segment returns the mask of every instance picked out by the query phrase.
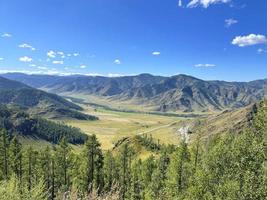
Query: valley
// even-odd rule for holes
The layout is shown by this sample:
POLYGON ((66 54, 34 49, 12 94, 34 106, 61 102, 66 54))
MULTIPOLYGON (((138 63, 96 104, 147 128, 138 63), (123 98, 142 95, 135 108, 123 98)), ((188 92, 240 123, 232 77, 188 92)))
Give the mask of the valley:
MULTIPOLYGON (((134 188, 137 184, 150 199, 168 199, 172 200, 181 193, 174 194, 178 178, 190 185, 183 190, 181 194, 197 200, 199 196, 198 188, 195 184, 195 180, 199 180, 199 184, 216 191, 218 186, 209 185, 202 181, 203 177, 210 182, 221 176, 224 185, 229 183, 228 176, 237 181, 236 174, 241 171, 242 175, 252 171, 252 175, 245 178, 248 186, 257 184, 257 190, 263 191, 264 184, 258 184, 258 180, 264 182, 264 163, 254 169, 255 162, 265 163, 264 153, 266 136, 266 91, 265 81, 258 81, 252 84, 242 83, 239 89, 235 82, 229 86, 242 91, 239 96, 228 91, 226 96, 220 94, 224 89, 218 93, 191 93, 195 86, 189 87, 190 83, 185 84, 181 89, 183 97, 171 96, 163 92, 163 97, 157 96, 155 102, 151 103, 150 98, 136 97, 128 99, 120 98, 116 95, 104 95, 97 92, 87 93, 88 89, 82 91, 70 91, 52 90, 41 86, 43 79, 61 79, 60 84, 64 86, 66 77, 38 76, 38 84, 33 87, 36 83, 36 79, 32 82, 28 79, 23 80, 31 85, 0 77, 0 151, 4 152, 0 158, 0 178, 10 184, 16 183, 15 195, 21 196, 20 188, 29 186, 24 190, 31 195, 32 190, 37 190, 41 200, 65 196, 67 190, 72 195, 77 194, 71 187, 78 188, 80 195, 96 195, 102 199, 135 199, 136 195, 140 195, 140 191, 127 190, 119 191, 125 187, 134 188), (169 106, 173 109, 158 109, 154 103, 162 98, 167 98, 169 102, 176 102, 174 108, 172 103, 164 106, 169 106), (243 162, 243 159, 251 160, 252 166, 242 169, 233 166, 243 162), (261 177, 250 183, 251 177, 255 177, 258 169, 261 177), (224 165, 223 174, 214 174, 214 168, 219 171, 224 165), (205 110, 200 109, 203 105, 199 102, 207 102, 211 107, 205 104, 205 110), (14 180, 10 173, 19 178, 20 181, 14 180), (121 187, 113 189, 113 182, 121 187), (159 187, 160 195, 156 189, 149 190, 154 187, 159 187), (102 193, 96 194, 100 187, 102 193), (24 184, 20 186, 16 182, 21 182, 24 184), (223 101, 225 106, 219 107, 223 101), (201 95, 206 96, 204 100, 201 95), (31 184, 35 183, 37 188, 31 184)), ((205 85, 199 86, 198 79, 193 78, 197 83, 199 91, 206 89, 205 82, 199 81, 205 85)), ((234 187, 235 194, 239 192, 238 187, 234 187)), ((215 192, 214 196, 221 196, 220 192, 215 192)), ((6 187, 1 181, 0 188, 6 187)), ((89 90, 95 90, 92 84, 89 90)), ((91 79, 91 77, 83 77, 82 79, 91 79)), ((136 90, 130 86, 129 90, 136 90)), ((29 199, 36 200, 35 196, 29 199)), ((101 88, 101 84, 95 87, 101 88)), ((262 191, 261 196, 266 195, 262 191)))
POLYGON ((96 108, 88 106, 83 106, 84 110, 83 112, 92 114, 100 119, 97 121, 92 121, 70 120, 63 120, 63 122, 69 125, 80 128, 84 132, 90 135, 95 134, 98 138, 104 150, 112 149, 115 143, 120 139, 124 137, 132 137, 136 135, 145 133, 150 134, 156 139, 159 139, 162 143, 169 144, 173 144, 177 145, 180 141, 180 137, 177 133, 178 128, 182 122, 189 119, 179 117, 172 117, 149 114, 126 112, 115 111, 107 110, 103 108, 96 108))

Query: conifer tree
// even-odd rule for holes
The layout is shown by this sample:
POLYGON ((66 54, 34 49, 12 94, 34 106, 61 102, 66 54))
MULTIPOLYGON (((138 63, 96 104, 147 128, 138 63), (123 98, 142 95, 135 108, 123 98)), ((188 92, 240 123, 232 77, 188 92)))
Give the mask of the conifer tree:
POLYGON ((7 180, 9 175, 8 168, 9 170, 9 158, 8 151, 9 143, 7 131, 5 129, 1 129, 3 130, 0 130, 0 163, 2 174, 2 178, 5 180, 7 180))
POLYGON ((112 187, 115 182, 117 177, 116 176, 116 172, 117 170, 115 160, 111 152, 112 151, 107 151, 104 158, 104 171, 105 189, 106 191, 110 191, 112 187))
POLYGON ((56 175, 56 179, 57 185, 61 188, 58 188, 64 190, 62 191, 67 191, 69 187, 68 177, 69 175, 69 169, 71 160, 70 159, 70 155, 69 155, 71 150, 68 143, 67 142, 66 138, 62 138, 58 146, 56 146, 55 151, 55 156, 56 172, 55 170, 56 175))
POLYGON ((181 195, 185 191, 188 186, 190 175, 190 156, 188 148, 186 143, 184 139, 182 141, 172 157, 171 158, 170 166, 168 170, 168 187, 170 191, 173 198, 176 196, 181 195))
POLYGON ((103 175, 102 171, 104 158, 100 147, 100 143, 98 141, 95 135, 92 135, 88 140, 85 145, 85 149, 84 150, 83 155, 85 159, 85 168, 84 173, 85 171, 84 179, 85 177, 84 187, 87 192, 91 192, 94 188, 98 190, 99 192, 102 190, 103 186, 103 175))
POLYGON ((133 154, 133 152, 131 148, 130 149, 127 143, 123 145, 119 153, 119 157, 120 179, 121 195, 121 196, 123 200, 126 199, 129 186, 131 179, 131 162, 133 154))
POLYGON ((14 137, 11 141, 9 149, 10 160, 10 164, 12 172, 16 175, 16 176, 20 181, 22 178, 22 146, 19 142, 17 138, 18 137, 14 137))

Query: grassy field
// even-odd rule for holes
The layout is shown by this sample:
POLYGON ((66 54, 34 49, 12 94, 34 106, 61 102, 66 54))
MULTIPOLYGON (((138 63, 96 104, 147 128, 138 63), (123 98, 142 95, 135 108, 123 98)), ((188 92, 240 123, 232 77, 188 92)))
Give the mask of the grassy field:
POLYGON ((90 121, 68 120, 64 120, 65 123, 72 126, 80 128, 84 132, 88 134, 95 134, 100 141, 104 150, 111 149, 116 142, 123 137, 126 137, 144 133, 148 134, 152 134, 153 138, 159 139, 161 143, 178 144, 180 139, 178 131, 179 127, 181 127, 181 122, 187 120, 183 118, 164 116, 150 114, 134 113, 121 112, 108 110, 106 110, 103 108, 95 108, 88 106, 83 105, 85 111, 83 112, 99 117, 99 121, 90 121))

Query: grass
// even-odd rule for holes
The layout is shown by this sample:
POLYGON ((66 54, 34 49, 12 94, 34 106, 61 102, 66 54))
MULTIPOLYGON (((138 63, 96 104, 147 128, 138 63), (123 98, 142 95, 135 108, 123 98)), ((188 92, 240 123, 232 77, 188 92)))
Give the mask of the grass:
POLYGON ((68 120, 64 120, 65 123, 72 126, 80 128, 84 132, 88 134, 95 134, 100 141, 104 150, 113 148, 114 143, 120 139, 124 137, 132 136, 145 133, 150 134, 155 138, 165 143, 178 144, 179 142, 179 138, 177 135, 177 131, 180 122, 186 120, 183 118, 173 117, 167 116, 163 116, 150 114, 134 113, 123 112, 108 110, 101 108, 96 109, 90 106, 83 105, 85 113, 93 115, 99 117, 99 121, 90 121, 68 120))

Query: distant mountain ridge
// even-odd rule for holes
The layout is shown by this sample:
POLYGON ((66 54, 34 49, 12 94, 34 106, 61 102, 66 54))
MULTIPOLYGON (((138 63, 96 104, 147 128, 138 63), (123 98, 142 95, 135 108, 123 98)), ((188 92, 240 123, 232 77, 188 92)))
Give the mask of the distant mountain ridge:
POLYGON ((263 99, 267 97, 267 79, 259 80, 248 82, 205 81, 188 75, 178 75, 169 77, 155 76, 148 74, 142 74, 135 76, 113 77, 113 78, 97 76, 60 76, 38 75, 29 75, 23 74, 12 73, 1 75, 7 78, 19 81, 32 87, 41 88, 54 93, 78 93, 110 97, 111 99, 123 101, 126 100, 135 100, 138 102, 151 105, 155 105, 157 111, 168 111, 201 112, 236 108, 243 107, 263 99))
POLYGON ((7 79, 0 76, 0 104, 12 105, 13 106, 18 106, 26 110, 30 113, 37 115, 41 115, 50 118, 64 117, 69 118, 89 119, 91 117, 79 112, 83 109, 81 107, 73 103, 68 101, 61 97, 55 94, 48 93, 41 90, 36 89, 22 83, 12 80, 7 79))

